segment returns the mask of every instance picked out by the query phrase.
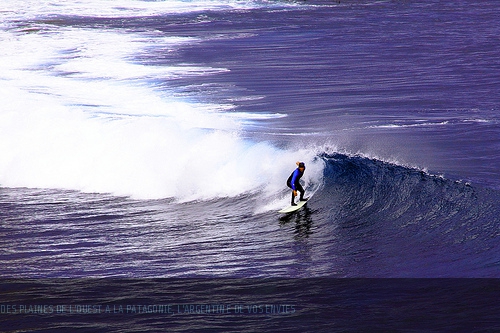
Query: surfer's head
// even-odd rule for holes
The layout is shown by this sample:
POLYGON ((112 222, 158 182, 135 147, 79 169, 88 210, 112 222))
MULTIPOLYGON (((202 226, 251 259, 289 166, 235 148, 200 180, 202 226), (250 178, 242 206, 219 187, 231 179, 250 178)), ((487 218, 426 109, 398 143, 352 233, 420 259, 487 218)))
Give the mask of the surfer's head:
POLYGON ((305 169, 305 164, 303 162, 299 162, 297 163, 299 170, 303 172, 305 169))

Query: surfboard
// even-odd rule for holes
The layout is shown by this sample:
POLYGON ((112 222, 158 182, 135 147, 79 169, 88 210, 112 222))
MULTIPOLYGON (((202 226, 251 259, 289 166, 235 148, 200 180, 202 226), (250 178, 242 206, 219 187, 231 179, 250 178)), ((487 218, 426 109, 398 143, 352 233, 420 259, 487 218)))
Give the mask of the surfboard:
POLYGON ((291 213, 296 211, 302 208, 307 202, 308 201, 299 201, 296 206, 291 206, 291 205, 277 212, 282 213, 291 213))

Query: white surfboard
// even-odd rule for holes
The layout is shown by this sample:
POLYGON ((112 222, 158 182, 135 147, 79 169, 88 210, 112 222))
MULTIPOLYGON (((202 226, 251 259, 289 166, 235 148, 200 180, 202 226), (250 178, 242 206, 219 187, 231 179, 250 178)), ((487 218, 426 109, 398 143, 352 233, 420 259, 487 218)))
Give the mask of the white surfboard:
POLYGON ((308 201, 299 201, 296 206, 291 206, 291 205, 277 212, 282 213, 290 213, 298 210, 304 206, 307 202, 308 201))

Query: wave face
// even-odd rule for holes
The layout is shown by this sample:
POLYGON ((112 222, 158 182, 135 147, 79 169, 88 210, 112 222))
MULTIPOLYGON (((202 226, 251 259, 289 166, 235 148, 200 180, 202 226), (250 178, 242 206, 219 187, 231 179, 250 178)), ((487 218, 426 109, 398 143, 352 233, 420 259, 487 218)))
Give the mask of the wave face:
POLYGON ((498 271, 498 250, 496 239, 500 223, 498 202, 500 197, 497 191, 478 188, 466 183, 449 180, 414 169, 363 157, 336 154, 322 156, 326 161, 324 188, 314 198, 314 206, 327 222, 332 244, 339 251, 337 255, 348 257, 353 266, 348 275, 416 277, 445 276, 463 277, 496 275, 498 271))

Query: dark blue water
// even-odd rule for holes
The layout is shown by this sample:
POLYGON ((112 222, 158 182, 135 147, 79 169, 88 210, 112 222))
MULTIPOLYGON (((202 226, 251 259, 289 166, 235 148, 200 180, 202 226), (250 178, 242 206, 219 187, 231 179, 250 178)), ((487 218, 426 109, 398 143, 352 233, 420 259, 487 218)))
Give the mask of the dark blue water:
MULTIPOLYGON (((179 278, 386 278, 499 277, 500 149, 499 87, 500 77, 500 12, 495 2, 303 2, 121 2, 111 9, 96 0, 85 7, 65 2, 59 7, 33 6, 30 12, 14 6, 3 11, 2 36, 3 54, 0 119, 0 276, 4 278, 179 278), (305 188, 313 196, 304 210, 283 217, 276 212, 290 201, 285 181, 298 159, 306 162, 305 188)), ((248 286, 236 283, 227 293, 242 295, 248 286)), ((354 283, 352 298, 366 290, 354 283)), ((296 319, 301 321, 311 308, 304 306, 296 319)), ((392 328, 397 316, 383 319, 392 328)), ((157 329, 156 324, 145 324, 144 331, 157 329)), ((284 293, 296 301, 304 295, 284 293)), ((273 296, 260 294, 266 302, 273 302, 273 296)), ((359 329, 372 328, 370 318, 359 329)), ((267 288, 279 288, 272 280, 267 288)), ((136 317, 126 317, 136 326, 136 317)))

